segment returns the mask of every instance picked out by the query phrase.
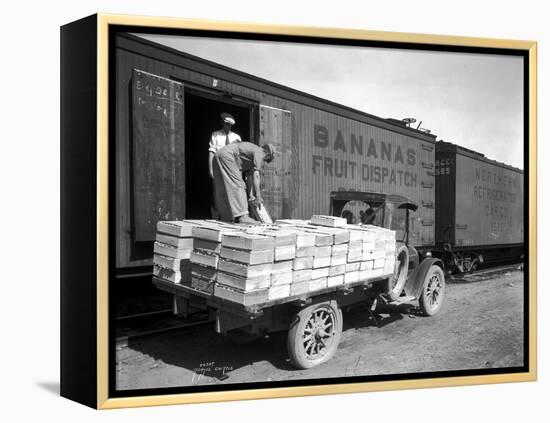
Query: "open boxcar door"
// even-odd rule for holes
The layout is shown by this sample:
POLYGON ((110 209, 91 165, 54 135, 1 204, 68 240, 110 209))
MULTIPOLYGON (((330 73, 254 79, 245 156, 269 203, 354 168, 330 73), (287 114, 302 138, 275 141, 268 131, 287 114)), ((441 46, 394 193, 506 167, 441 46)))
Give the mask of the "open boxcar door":
POLYGON ((132 98, 133 102, 132 125, 132 168, 131 173, 133 181, 133 229, 134 241, 153 241, 155 237, 157 220, 181 220, 185 214, 185 154, 184 119, 184 85, 178 82, 139 70, 134 68, 132 82, 132 98))
POLYGON ((290 218, 295 201, 293 199, 296 191, 294 187, 297 179, 297 164, 293 161, 297 160, 297 154, 292 154, 292 130, 291 111, 260 105, 260 140, 259 145, 269 143, 275 145, 275 157, 271 163, 265 163, 262 177, 261 188, 266 209, 274 220, 280 218, 290 218))

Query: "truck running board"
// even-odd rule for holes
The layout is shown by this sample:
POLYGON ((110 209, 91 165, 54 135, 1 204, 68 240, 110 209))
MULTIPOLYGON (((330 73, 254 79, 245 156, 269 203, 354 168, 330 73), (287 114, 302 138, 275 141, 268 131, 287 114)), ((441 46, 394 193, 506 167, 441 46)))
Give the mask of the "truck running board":
POLYGON ((402 296, 395 300, 391 300, 386 294, 382 294, 377 297, 377 298, 381 300, 383 304, 390 305, 398 305, 411 302, 417 299, 415 296, 402 296))
POLYGON ((417 299, 416 298, 415 296, 402 296, 397 299, 388 303, 388 304, 393 305, 398 305, 411 302, 417 299))

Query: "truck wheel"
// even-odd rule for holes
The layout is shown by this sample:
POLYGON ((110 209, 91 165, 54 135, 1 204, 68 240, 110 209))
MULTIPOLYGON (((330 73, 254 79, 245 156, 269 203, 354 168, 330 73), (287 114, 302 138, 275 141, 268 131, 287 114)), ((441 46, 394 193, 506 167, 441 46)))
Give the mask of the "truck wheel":
POLYGON ((335 353, 341 337, 342 331, 342 313, 335 301, 330 301, 311 305, 299 311, 296 316, 288 332, 287 345, 288 353, 292 362, 297 368, 304 369, 311 368, 329 360, 335 353))
POLYGON ((409 263, 409 254, 407 245, 403 245, 398 248, 396 255, 396 260, 394 272, 393 276, 390 279, 389 290, 388 294, 391 300, 397 300, 400 296, 407 280, 408 271, 409 263))
POLYGON ((422 312, 427 316, 433 316, 439 312, 443 304, 445 296, 445 279, 443 271, 439 266, 434 265, 431 266, 426 275, 419 301, 419 305, 422 312))

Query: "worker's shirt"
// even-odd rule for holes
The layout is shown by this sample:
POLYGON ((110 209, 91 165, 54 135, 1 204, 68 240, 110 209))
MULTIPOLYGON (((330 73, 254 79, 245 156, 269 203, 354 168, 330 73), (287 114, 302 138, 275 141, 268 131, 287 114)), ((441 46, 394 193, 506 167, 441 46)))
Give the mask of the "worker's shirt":
POLYGON ((237 142, 241 142, 241 139, 239 135, 231 131, 227 133, 223 130, 217 130, 212 133, 209 145, 209 151, 215 153, 220 149, 225 146, 232 143, 237 142))
POLYGON ((262 148, 255 144, 248 142, 241 142, 228 148, 236 152, 235 156, 237 159, 237 163, 239 167, 242 172, 246 172, 250 170, 256 170, 260 171, 262 169, 264 154, 265 154, 262 148))

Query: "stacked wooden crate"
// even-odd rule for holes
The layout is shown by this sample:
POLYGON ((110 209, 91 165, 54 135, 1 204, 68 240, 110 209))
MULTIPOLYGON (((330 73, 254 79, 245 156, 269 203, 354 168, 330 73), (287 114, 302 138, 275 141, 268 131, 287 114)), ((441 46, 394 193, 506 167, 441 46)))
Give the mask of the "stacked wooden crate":
POLYGON ((395 262, 395 231, 392 231, 371 225, 360 225, 358 230, 362 231, 363 236, 362 241, 362 257, 359 269, 359 279, 364 280, 393 274, 395 262))
POLYGON ((318 290, 339 284, 344 275, 349 238, 349 232, 344 229, 338 229, 313 225, 306 223, 298 224, 298 228, 306 233, 314 236, 313 257, 311 264, 311 278, 308 284, 298 281, 294 291, 297 293, 301 293, 318 290))
POLYGON ((222 235, 218 276, 215 291, 216 296, 246 305, 250 305, 269 301, 270 276, 272 271, 275 244, 273 238, 259 234, 243 231, 233 233, 227 232, 222 235))
POLYGON ((191 280, 191 287, 197 290, 210 294, 214 294, 215 285, 218 275, 218 270, 222 245, 222 241, 224 234, 238 231, 237 227, 219 222, 209 221, 207 225, 193 227, 194 249, 190 258, 192 267, 191 280))
POLYGON ((270 286, 268 294, 269 301, 290 296, 290 284, 292 283, 293 269, 293 261, 296 255, 296 234, 293 232, 273 227, 263 229, 261 233, 266 236, 272 239, 274 243, 274 250, 273 263, 270 278, 270 286))
POLYGON ((193 250, 193 240, 192 229, 194 226, 202 223, 202 221, 162 221, 157 223, 157 231, 156 240, 154 244, 153 269, 154 275, 171 282, 175 283, 179 283, 183 280, 189 280, 191 271, 190 257, 193 250))
MULTIPOLYGON (((312 275, 309 290, 316 287, 319 289, 325 282, 323 278, 327 277, 326 286, 330 287, 352 283, 392 274, 395 266, 395 231, 377 227, 372 225, 347 225, 345 219, 328 216, 313 216, 311 221, 303 221, 292 219, 284 219, 276 221, 277 224, 299 229, 316 236, 315 240, 314 257, 311 268, 312 275), (330 263, 327 270, 327 260, 326 256, 330 256, 330 263), (329 255, 328 245, 331 246, 329 255)), ((307 266, 302 261, 300 267, 307 266)), ((295 292, 303 291, 296 287, 295 292)), ((305 285, 303 289, 307 292, 305 285)))
POLYGON ((173 282, 187 284, 196 290, 247 306, 317 291, 330 287, 348 284, 392 274, 395 263, 395 232, 369 225, 347 225, 345 219, 328 216, 312 216, 312 220, 279 220, 275 225, 247 226, 208 221, 160 222, 155 250, 155 275, 173 282), (175 239, 166 239, 167 234, 175 239))

